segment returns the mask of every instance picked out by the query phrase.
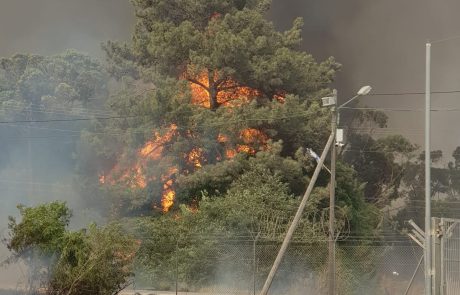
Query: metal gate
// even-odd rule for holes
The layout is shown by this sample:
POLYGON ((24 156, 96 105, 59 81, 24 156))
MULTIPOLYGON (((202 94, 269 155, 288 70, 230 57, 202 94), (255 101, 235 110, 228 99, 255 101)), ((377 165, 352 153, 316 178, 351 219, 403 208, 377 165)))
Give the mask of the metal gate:
POLYGON ((460 220, 458 219, 441 218, 439 222, 439 226, 434 228, 436 231, 436 235, 440 242, 440 255, 439 259, 441 264, 439 268, 440 272, 440 280, 441 286, 440 290, 442 295, 456 295, 460 294, 460 220))

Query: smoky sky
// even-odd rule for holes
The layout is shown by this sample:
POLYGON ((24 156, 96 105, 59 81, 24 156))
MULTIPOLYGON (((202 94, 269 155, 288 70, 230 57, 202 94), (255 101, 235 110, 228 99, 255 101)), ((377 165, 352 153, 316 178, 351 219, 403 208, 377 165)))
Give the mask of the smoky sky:
MULTIPOLYGON (((425 86, 425 44, 427 40, 433 41, 460 35, 459 1, 453 0, 432 1, 428 0, 320 0, 282 0, 274 1, 271 16, 281 29, 286 29, 295 17, 303 16, 305 21, 304 40, 303 46, 319 60, 333 55, 343 66, 334 86, 338 88, 339 98, 343 101, 353 96, 356 90, 365 85, 372 85, 374 93, 424 92, 425 86)), ((423 146, 424 118, 424 95, 408 95, 398 96, 389 96, 373 96, 361 98, 363 104, 375 107, 410 109, 411 111, 387 112, 390 118, 388 129, 380 134, 403 134, 418 144, 423 146)), ((459 89, 460 39, 432 44, 432 91, 446 91, 459 89)), ((455 111, 432 112, 432 149, 443 149, 446 155, 450 155, 455 147, 460 145, 460 136, 455 126, 460 123, 459 112, 455 111)), ((455 94, 447 95, 432 95, 432 109, 460 108, 460 94, 455 94)))
MULTIPOLYGON (((460 35, 460 1, 454 0, 310 0, 274 0, 269 16, 280 30, 288 29, 296 17, 303 17, 305 22, 302 46, 319 61, 333 55, 343 66, 333 86, 338 89, 341 102, 351 97, 362 86, 371 84, 374 93, 424 92, 425 58, 425 43, 428 39, 433 41, 460 35)), ((98 57, 104 57, 99 44, 108 40, 129 40, 134 24, 133 10, 128 0, 0 0, 0 56, 9 56, 15 53, 57 54, 68 48, 73 48, 98 57)), ((369 106, 401 109, 404 111, 387 111, 390 118, 388 129, 376 134, 402 134, 419 144, 423 144, 424 112, 424 95, 388 95, 361 97, 361 103, 369 106)), ((459 122, 460 94, 433 95, 433 109, 455 109, 450 111, 432 112, 433 149, 443 149, 448 156, 460 142, 460 136, 455 127, 459 122)), ((433 91, 460 90, 458 70, 460 66, 460 38, 432 45, 433 91)))
MULTIPOLYGON (((428 39, 435 40, 460 35, 460 19, 457 14, 460 9, 460 2, 455 0, 371 0, 274 0, 270 16, 279 29, 287 29, 295 17, 302 16, 305 22, 303 47, 320 60, 333 55, 343 66, 334 86, 338 88, 339 96, 343 101, 364 85, 372 85, 374 93, 417 92, 424 90, 424 44, 428 39)), ((72 48, 101 57, 100 43, 109 40, 129 40, 134 21, 132 8, 128 0, 0 0, 0 56, 7 56, 17 52, 28 52, 42 54, 53 54, 61 52, 67 48, 72 48)), ((413 112, 387 112, 390 117, 389 129, 385 134, 392 132, 401 133, 419 144, 423 143, 423 96, 374 96, 361 99, 362 103, 376 107, 411 108, 413 112)), ((460 39, 433 45, 433 90, 451 90, 459 88, 460 39)), ((449 154, 460 142, 460 138, 451 127, 459 122, 457 118, 460 112, 434 112, 433 119, 433 148, 442 148, 449 154)), ((434 95, 432 108, 460 108, 460 99, 458 95, 434 95)))
POLYGON ((53 54, 61 52, 68 48, 72 48, 95 55, 100 55, 100 43, 109 40, 124 40, 129 38, 134 18, 129 0, 4 0, 0 0, 0 56, 7 56, 19 52, 43 54, 53 54))

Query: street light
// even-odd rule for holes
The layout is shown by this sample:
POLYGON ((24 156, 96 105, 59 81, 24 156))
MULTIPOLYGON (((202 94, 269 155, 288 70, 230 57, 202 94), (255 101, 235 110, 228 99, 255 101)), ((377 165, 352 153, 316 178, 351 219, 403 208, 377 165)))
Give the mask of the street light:
MULTIPOLYGON (((267 295, 276 273, 286 252, 295 230, 300 222, 301 218, 309 197, 314 187, 315 183, 322 168, 328 152, 331 147, 334 148, 333 156, 331 159, 334 166, 334 174, 331 170, 331 200, 334 200, 335 186, 335 143, 337 119, 335 113, 335 107, 337 100, 337 92, 335 89, 332 97, 324 98, 323 101, 326 105, 333 106, 332 131, 320 157, 317 165, 309 183, 306 191, 300 203, 296 213, 291 223, 270 271, 259 295, 267 295)), ((371 88, 368 85, 367 88, 361 89, 357 96, 351 98, 354 99, 359 96, 369 93, 371 88)), ((332 253, 335 254, 334 244, 331 239, 330 245, 332 245, 332 253)), ((332 263, 335 273, 335 258, 333 258, 332 263)), ((334 215, 334 204, 332 204, 332 218, 334 215)), ((333 237, 333 222, 332 225, 332 233, 331 237, 333 237)))
POLYGON ((322 98, 323 106, 330 106, 332 111, 331 129, 333 137, 334 137, 331 149, 331 167, 330 169, 331 173, 330 192, 329 225, 329 240, 328 244, 329 258, 329 295, 335 295, 335 274, 336 270, 335 259, 335 239, 334 235, 335 213, 335 199, 336 157, 337 153, 336 146, 336 142, 340 143, 343 141, 342 136, 342 132, 337 133, 337 125, 339 117, 339 110, 359 97, 369 94, 372 89, 372 86, 364 86, 358 91, 356 95, 344 103, 337 107, 337 90, 333 90, 332 96, 324 97, 322 98))
MULTIPOLYGON (((336 108, 338 109, 342 108, 357 98, 361 96, 363 96, 367 95, 371 92, 372 88, 372 87, 368 85, 360 88, 360 89, 355 96, 350 99, 338 107, 336 108)), ((336 105, 337 103, 337 97, 335 93, 335 96, 333 91, 333 96, 331 97, 324 97, 322 98, 323 106, 329 106, 336 105)))

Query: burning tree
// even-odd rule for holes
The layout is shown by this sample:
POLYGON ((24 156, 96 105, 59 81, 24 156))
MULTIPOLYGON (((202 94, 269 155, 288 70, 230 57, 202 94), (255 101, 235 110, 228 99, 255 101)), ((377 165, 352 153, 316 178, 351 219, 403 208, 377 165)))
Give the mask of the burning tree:
MULTIPOLYGON (((303 151, 307 147, 320 151, 329 134, 329 110, 320 106, 319 98, 325 95, 339 65, 331 58, 319 63, 300 48, 302 19, 295 20, 292 28, 280 33, 265 17, 270 1, 256 0, 133 0, 137 22, 132 41, 128 43, 109 42, 104 46, 108 59, 108 71, 120 84, 119 92, 111 97, 109 104, 118 119, 100 121, 84 134, 80 157, 85 160, 79 170, 92 177, 83 181, 95 196, 101 193, 110 198, 115 215, 154 216, 143 219, 143 236, 153 237, 143 244, 139 261, 153 273, 160 284, 162 274, 173 272, 175 247, 179 247, 192 256, 196 264, 181 266, 185 277, 201 280, 196 275, 213 273, 212 268, 203 258, 214 242, 193 241, 194 233, 223 233, 228 236, 261 234, 276 240, 281 237, 298 196, 303 194, 314 164, 303 151)), ((373 206, 364 202, 363 187, 352 168, 338 164, 338 230, 369 233, 377 226, 378 214, 373 206)), ((313 239, 322 239, 327 231, 321 220, 326 220, 328 211, 327 174, 323 174, 318 181, 319 187, 309 209, 312 214, 304 217, 304 229, 297 234, 313 239)))
MULTIPOLYGON (((179 178, 191 176, 208 165, 232 161, 238 153, 247 157, 268 149, 273 142, 283 141, 283 157, 293 157, 300 148, 307 146, 319 148, 327 135, 327 111, 320 108, 317 99, 332 80, 338 66, 332 58, 318 64, 309 54, 300 50, 302 21, 298 19, 289 31, 279 32, 263 17, 268 8, 267 1, 153 1, 135 0, 134 5, 137 18, 137 23, 132 42, 127 44, 109 42, 105 45, 111 74, 123 84, 122 91, 111 99, 111 107, 119 115, 128 118, 99 123, 93 131, 107 134, 94 136, 88 133, 88 141, 94 143, 93 148, 100 154, 97 179, 108 194, 120 196, 118 206, 145 210, 160 209, 164 212, 170 211, 177 199, 190 205, 199 200, 200 196, 180 194, 179 178), (117 138, 109 137, 115 131, 117 138), (306 118, 315 116, 315 121, 306 118)), ((295 194, 306 183, 303 177, 295 186, 295 194)))

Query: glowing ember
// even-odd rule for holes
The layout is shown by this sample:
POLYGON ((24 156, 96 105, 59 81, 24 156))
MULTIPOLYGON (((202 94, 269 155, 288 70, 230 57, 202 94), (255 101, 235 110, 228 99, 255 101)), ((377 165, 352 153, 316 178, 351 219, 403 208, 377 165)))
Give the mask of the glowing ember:
POLYGON ((192 164, 195 168, 201 168, 202 166, 203 158, 203 153, 202 149, 198 148, 194 148, 187 156, 188 160, 188 162, 192 164))
POLYGON ((229 160, 230 159, 234 158, 237 154, 238 152, 234 149, 227 149, 226 152, 226 156, 229 160))
POLYGON ((279 102, 281 103, 285 103, 286 97, 286 93, 284 92, 280 92, 276 94, 275 94, 273 98, 279 102))
POLYGON ((219 134, 217 138, 217 141, 221 143, 226 143, 230 140, 229 139, 226 135, 220 134, 219 134))

